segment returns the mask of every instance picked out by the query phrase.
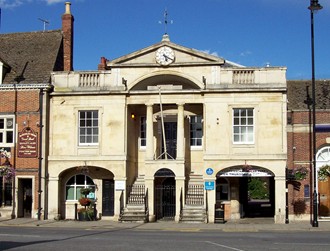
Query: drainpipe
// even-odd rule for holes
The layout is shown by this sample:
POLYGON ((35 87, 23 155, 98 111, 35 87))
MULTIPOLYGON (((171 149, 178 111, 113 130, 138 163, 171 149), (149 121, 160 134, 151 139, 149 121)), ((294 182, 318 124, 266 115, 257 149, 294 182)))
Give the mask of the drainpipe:
POLYGON ((43 98, 44 92, 43 94, 43 89, 40 89, 39 98, 39 136, 39 156, 38 179, 38 211, 37 216, 38 214, 38 220, 41 220, 41 212, 42 208, 41 205, 41 201, 42 195, 41 197, 42 189, 41 183, 42 179, 41 180, 42 172, 42 136, 43 126, 42 122, 43 116, 43 98))

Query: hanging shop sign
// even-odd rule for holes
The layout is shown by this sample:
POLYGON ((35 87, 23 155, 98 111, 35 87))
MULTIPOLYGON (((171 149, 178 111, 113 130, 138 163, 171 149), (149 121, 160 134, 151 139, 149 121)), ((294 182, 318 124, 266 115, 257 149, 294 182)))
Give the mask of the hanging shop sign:
POLYGON ((270 177, 274 176, 274 174, 268 170, 263 168, 255 167, 251 167, 249 168, 227 168, 219 172, 217 176, 224 177, 270 177))
POLYGON ((18 135, 18 157, 27 158, 36 158, 38 155, 38 133, 34 132, 31 128, 27 127, 26 126, 18 135))

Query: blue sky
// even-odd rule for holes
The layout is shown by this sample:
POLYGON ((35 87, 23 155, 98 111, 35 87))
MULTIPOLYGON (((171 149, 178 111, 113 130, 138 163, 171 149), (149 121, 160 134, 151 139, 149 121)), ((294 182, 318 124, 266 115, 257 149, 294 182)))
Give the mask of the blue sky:
MULTIPOLYGON (((168 21, 174 21, 168 25, 168 33, 172 42, 191 48, 207 52, 246 66, 264 66, 268 63, 272 66, 287 66, 287 79, 311 79, 311 38, 310 23, 309 0, 71 0, 71 11, 75 18, 74 55, 74 70, 96 70, 102 56, 113 59, 160 42, 164 31, 164 26, 158 22, 163 21, 165 8, 168 12, 168 21)), ((25 32, 43 30, 43 24, 38 18, 49 20, 50 24, 45 27, 49 30, 61 29, 61 15, 65 12, 64 0, 0 0, 0 7, 2 8, 1 33, 25 32)), ((315 23, 315 69, 316 79, 330 79, 330 0, 318 0, 324 8, 314 15, 315 23)))

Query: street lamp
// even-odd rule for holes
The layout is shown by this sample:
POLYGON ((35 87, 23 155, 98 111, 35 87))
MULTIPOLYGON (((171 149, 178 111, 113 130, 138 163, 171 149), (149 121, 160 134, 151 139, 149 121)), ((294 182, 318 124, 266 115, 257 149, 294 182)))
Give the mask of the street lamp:
POLYGON ((312 106, 312 112, 313 116, 312 123, 313 127, 312 131, 313 153, 313 160, 312 158, 313 166, 313 191, 314 189, 313 196, 313 217, 312 226, 314 227, 318 227, 318 201, 316 187, 316 129, 315 131, 316 125, 316 108, 315 81, 315 75, 314 52, 314 12, 316 13, 317 11, 322 9, 323 8, 318 2, 318 0, 310 0, 310 6, 307 8, 310 10, 311 16, 311 49, 312 71, 312 101, 313 99, 312 106))

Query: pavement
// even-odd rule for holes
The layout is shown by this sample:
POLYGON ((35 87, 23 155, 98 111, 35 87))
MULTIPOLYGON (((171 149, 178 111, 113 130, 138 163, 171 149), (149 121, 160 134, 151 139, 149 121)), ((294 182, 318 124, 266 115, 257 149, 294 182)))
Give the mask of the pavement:
POLYGON ((25 227, 35 227, 70 228, 79 228, 87 230, 106 229, 123 229, 146 230, 156 230, 189 232, 200 231, 213 231, 236 232, 251 232, 274 231, 279 231, 283 232, 288 231, 330 231, 330 221, 319 221, 319 227, 313 227, 309 221, 298 221, 285 224, 275 224, 271 218, 265 218, 243 219, 235 221, 228 221, 223 224, 221 223, 179 223, 168 221, 161 221, 149 223, 123 223, 116 221, 108 220, 86 221, 64 220, 39 220, 31 218, 20 218, 12 219, 0 217, 0 226, 25 227))

